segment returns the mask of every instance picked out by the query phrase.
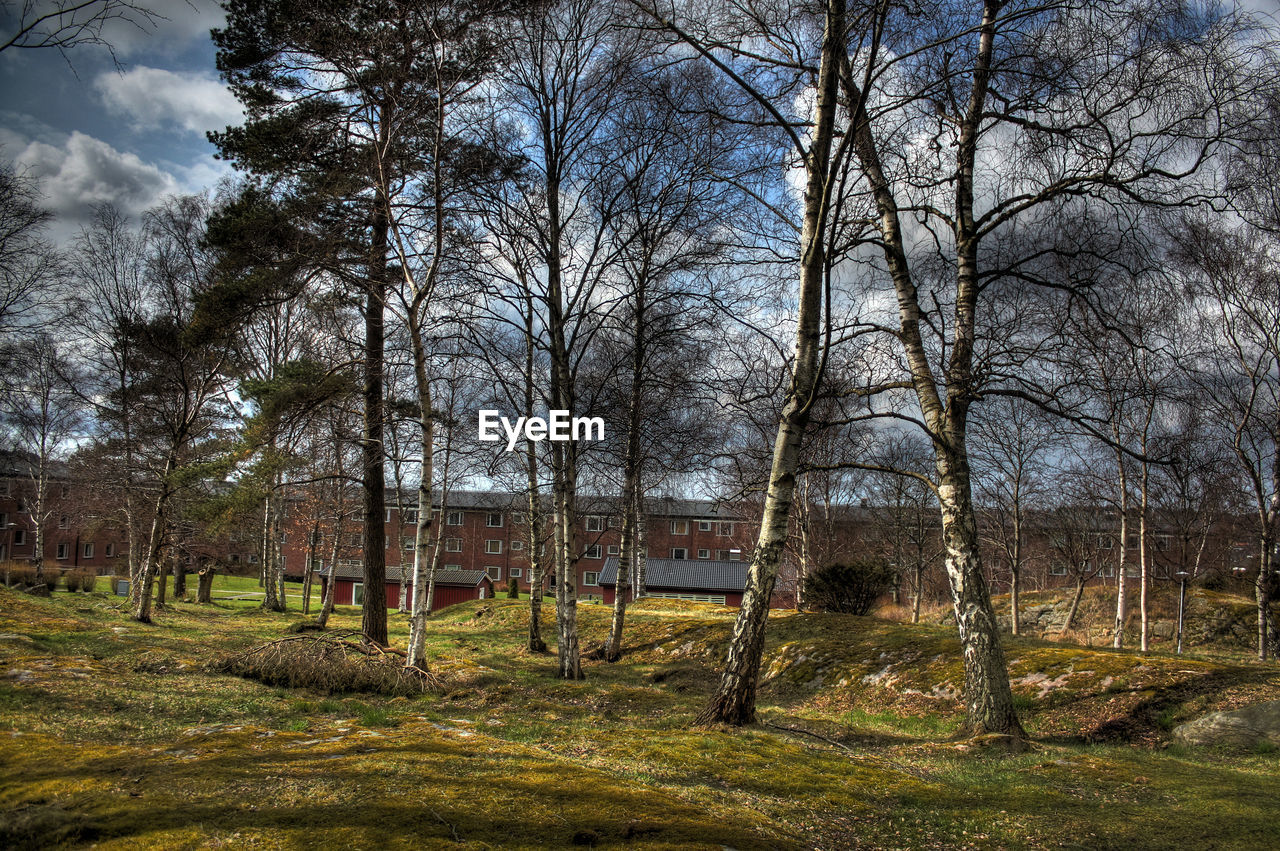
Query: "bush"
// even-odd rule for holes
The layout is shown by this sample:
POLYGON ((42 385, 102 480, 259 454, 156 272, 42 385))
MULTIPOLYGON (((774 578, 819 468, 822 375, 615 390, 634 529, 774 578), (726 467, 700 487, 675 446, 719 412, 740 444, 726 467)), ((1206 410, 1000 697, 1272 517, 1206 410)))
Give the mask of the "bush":
POLYGON ((35 566, 28 563, 13 562, 7 566, 8 580, 10 587, 23 588, 29 588, 35 584, 37 573, 35 566))
POLYGON ((91 568, 80 568, 67 572, 64 576, 64 581, 67 591, 72 592, 78 591, 91 592, 96 588, 97 572, 91 568))
POLYGON ((507 591, 507 597, 510 599, 519 599, 519 589, 518 582, 514 577, 509 579, 507 591))
POLYGON ((872 559, 864 559, 845 563, 832 564, 815 569, 806 578, 804 584, 804 594, 807 605, 815 609, 830 612, 860 615, 867 614, 877 599, 891 588, 894 577, 893 571, 887 563, 872 559))

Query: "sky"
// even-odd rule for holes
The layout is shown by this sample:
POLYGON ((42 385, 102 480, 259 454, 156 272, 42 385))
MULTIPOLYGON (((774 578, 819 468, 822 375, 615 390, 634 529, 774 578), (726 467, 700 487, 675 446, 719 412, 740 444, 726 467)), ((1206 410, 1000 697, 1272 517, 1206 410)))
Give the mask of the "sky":
POLYGON ((218 79, 209 31, 224 19, 215 0, 149 0, 147 6, 165 17, 145 32, 125 22, 114 22, 105 34, 116 55, 102 46, 82 45, 68 51, 12 49, 0 52, 0 157, 39 182, 45 204, 57 217, 50 234, 60 243, 75 235, 88 220, 95 205, 110 201, 133 219, 169 194, 205 191, 230 172, 227 164, 217 161, 204 133, 242 122, 240 106, 218 79))
MULTIPOLYGON (((95 205, 111 202, 133 219, 168 195, 209 190, 231 170, 216 159, 204 133, 242 121, 239 105, 218 79, 209 32, 224 18, 216 0, 143 0, 164 17, 146 31, 118 21, 104 34, 116 54, 100 46, 81 46, 62 54, 52 49, 0 51, 0 158, 38 181, 48 208, 57 216, 50 234, 58 242, 70 240, 88 220, 95 205)), ((1280 12, 1280 0, 1248 0, 1246 5, 1269 14, 1280 12)), ((0 0, 0 16, 16 4, 11 0, 0 0)))

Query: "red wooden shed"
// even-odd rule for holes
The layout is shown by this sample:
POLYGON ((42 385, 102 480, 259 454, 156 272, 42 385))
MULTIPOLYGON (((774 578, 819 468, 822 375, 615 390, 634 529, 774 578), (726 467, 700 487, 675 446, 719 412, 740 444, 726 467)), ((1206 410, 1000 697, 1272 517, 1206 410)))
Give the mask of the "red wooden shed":
MULTIPOLYGON (((437 611, 448 606, 469 600, 490 599, 495 596, 494 583, 482 570, 445 570, 437 569, 435 576, 435 590, 432 611, 437 611)), ((365 589, 363 564, 342 564, 337 567, 334 605, 362 605, 365 589)), ((399 604, 401 571, 399 567, 390 566, 386 568, 385 599, 388 608, 397 608, 399 604)), ((322 587, 326 590, 332 571, 327 565, 318 572, 322 587)), ((409 594, 412 599, 412 574, 408 577, 410 586, 409 594)))
MULTIPOLYGON (((742 562, 703 560, 648 558, 646 562, 646 596, 716 603, 731 606, 741 606, 749 564, 742 562)), ((612 604, 615 598, 619 558, 611 557, 606 560, 598 580, 605 604, 612 604)))

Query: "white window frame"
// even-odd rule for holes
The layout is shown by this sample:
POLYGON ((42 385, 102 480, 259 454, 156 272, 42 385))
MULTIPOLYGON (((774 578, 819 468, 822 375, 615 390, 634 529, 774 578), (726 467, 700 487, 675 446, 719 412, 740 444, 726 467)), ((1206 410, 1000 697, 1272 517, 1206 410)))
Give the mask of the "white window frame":
POLYGON ((701 560, 710 560, 710 549, 700 548, 697 552, 697 558, 701 560))
POLYGON ((461 571, 463 567, 459 564, 443 564, 443 570, 450 571, 461 571))
POLYGON ((586 548, 583 554, 583 558, 598 559, 602 558, 601 551, 601 546, 598 544, 593 544, 586 548))
POLYGON ((463 546, 463 538, 452 537, 452 538, 445 538, 445 552, 462 552, 463 546))
POLYGON ((722 537, 732 537, 734 530, 734 522, 721 522, 717 531, 717 536, 722 537))
POLYGON ((513 539, 509 545, 509 549, 513 551, 523 551, 525 546, 523 539, 513 539))
POLYGON ((497 582, 502 580, 502 566, 486 566, 484 569, 487 577, 492 581, 497 582))
POLYGON ((607 554, 611 556, 620 556, 620 545, 608 545, 607 550, 607 554))
POLYGON ((598 515, 587 515, 585 519, 585 528, 587 532, 602 532, 605 528, 605 517, 598 515))
POLYGON ((1050 563, 1049 574, 1053 576, 1064 576, 1068 575, 1068 570, 1065 564, 1057 562, 1050 563))
POLYGON ((698 530, 701 532, 708 532, 712 530, 712 521, 706 520, 698 521, 698 530))
POLYGON ((104 558, 110 558, 115 556, 115 546, 113 542, 109 542, 105 545, 104 552, 104 558))
POLYGON ((508 571, 510 577, 513 578, 520 579, 522 576, 522 568, 518 567, 511 567, 508 571))
POLYGON ((670 523, 671 535, 689 535, 689 520, 679 520, 673 519, 670 523))
POLYGON ((446 526, 463 526, 463 513, 459 510, 449 510, 446 516, 446 526))
POLYGON ((70 528, 70 516, 65 514, 61 514, 59 520, 59 528, 64 529, 70 528))
POLYGON ((587 571, 583 573, 583 579, 582 583, 584 587, 599 587, 599 571, 587 571))
POLYGON ((59 542, 56 546, 56 560, 66 560, 69 556, 69 550, 70 548, 68 542, 59 542))
POLYGON ((26 529, 20 527, 14 529, 13 536, 13 546, 25 546, 26 529))
POLYGON ((486 512, 486 528, 502 528, 504 525, 504 519, 501 512, 486 512), (496 517, 497 523, 493 522, 496 517))
POLYGON ((352 597, 352 605, 363 605, 364 586, 364 582, 353 582, 352 597))
POLYGON ((95 550, 95 546, 94 542, 84 542, 82 552, 82 557, 88 559, 94 558, 95 550))
POLYGON ((674 560, 688 560, 688 548, 682 547, 673 547, 671 550, 671 554, 670 558, 674 560), (676 554, 680 552, 680 556, 676 554))
POLYGON ((500 539, 486 539, 485 544, 485 554, 491 554, 500 555, 503 551, 503 541, 500 539))

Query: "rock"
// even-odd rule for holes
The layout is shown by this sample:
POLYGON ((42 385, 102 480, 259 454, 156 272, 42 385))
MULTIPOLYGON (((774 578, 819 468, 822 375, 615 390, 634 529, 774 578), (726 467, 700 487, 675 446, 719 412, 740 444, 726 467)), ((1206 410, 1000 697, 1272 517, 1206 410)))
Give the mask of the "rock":
POLYGON ((1265 741, 1280 747, 1280 699, 1256 704, 1237 710, 1212 713, 1177 727, 1173 731, 1174 740, 1180 744, 1191 746, 1221 746, 1251 748, 1265 741))

